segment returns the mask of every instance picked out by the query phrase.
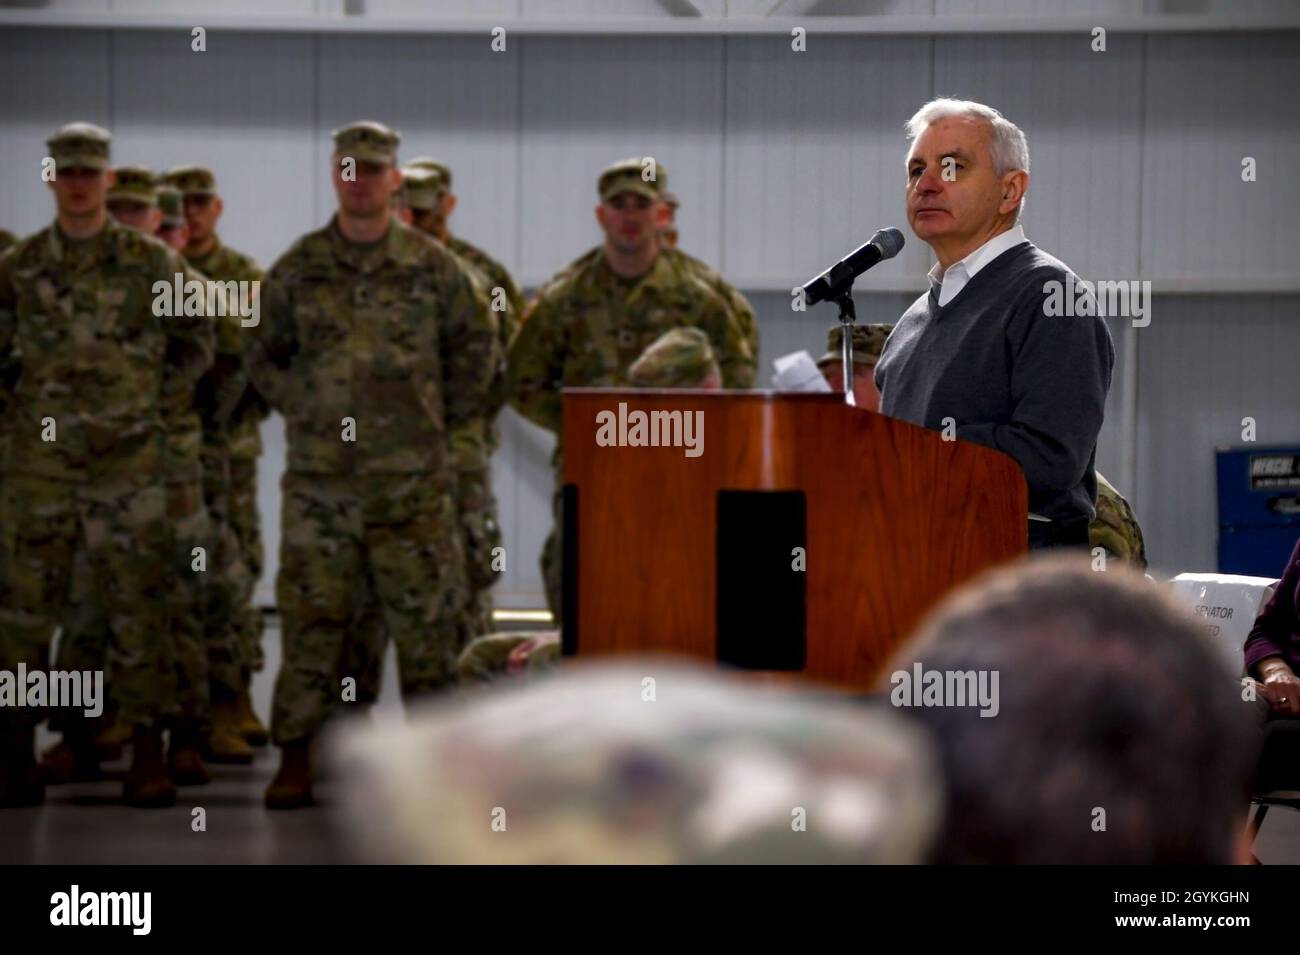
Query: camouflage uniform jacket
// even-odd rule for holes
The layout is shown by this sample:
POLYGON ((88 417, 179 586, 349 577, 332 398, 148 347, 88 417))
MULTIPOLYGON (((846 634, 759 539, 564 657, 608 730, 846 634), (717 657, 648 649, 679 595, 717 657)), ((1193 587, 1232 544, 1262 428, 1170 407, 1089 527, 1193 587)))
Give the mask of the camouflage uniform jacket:
MULTIPOLYGON (((243 327, 237 314, 220 319, 216 331, 216 360, 212 369, 200 386, 199 406, 204 418, 205 438, 208 442, 226 445, 232 458, 254 460, 261 454, 260 424, 270 411, 265 401, 250 384, 241 357, 243 327), (219 420, 227 413, 229 420, 219 420)), ((212 280, 222 282, 261 281, 263 272, 251 258, 224 245, 214 235, 214 244, 206 254, 189 259, 189 264, 212 280)))
POLYGON ((197 380, 213 359, 213 330, 207 317, 155 315, 155 283, 166 282, 168 298, 177 272, 187 282, 198 278, 169 247, 110 220, 97 236, 84 242, 69 242, 56 224, 27 237, 0 259, 0 410, 13 424, 8 471, 83 483, 129 473, 162 473, 164 462, 164 411, 185 406, 192 398, 197 380), (54 419, 55 441, 42 440, 42 418, 54 419))
POLYGON ((287 420, 289 472, 336 474, 445 472, 449 467, 449 434, 484 416, 492 373, 499 359, 495 328, 471 277, 439 243, 393 220, 384 239, 368 246, 347 241, 333 223, 298 240, 272 267, 262 287, 261 322, 245 331, 245 358, 255 386, 287 420), (355 441, 343 441, 343 418, 355 420, 355 441))
POLYGON ((558 433, 562 422, 562 387, 628 387, 627 371, 644 350, 672 327, 698 327, 708 335, 727 388, 748 388, 753 380, 756 359, 724 299, 668 255, 658 255, 650 271, 634 283, 624 282, 608 265, 601 251, 544 287, 530 307, 511 348, 508 367, 513 405, 531 421, 558 433))

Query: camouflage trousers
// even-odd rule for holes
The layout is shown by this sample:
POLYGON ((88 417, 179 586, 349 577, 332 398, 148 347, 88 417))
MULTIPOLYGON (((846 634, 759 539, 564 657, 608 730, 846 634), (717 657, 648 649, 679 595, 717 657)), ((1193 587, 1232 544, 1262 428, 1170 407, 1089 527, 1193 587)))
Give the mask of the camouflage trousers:
MULTIPOLYGON (((168 557, 167 498, 164 486, 150 477, 137 475, 117 477, 90 484, 8 473, 0 484, 0 556, 0 669, 14 669, 18 664, 45 667, 54 629, 68 619, 72 605, 74 568, 79 548, 85 556, 81 587, 94 593, 106 617, 108 642, 103 659, 106 693, 116 702, 124 719, 135 725, 151 724, 175 707, 176 681, 172 643, 167 637, 167 600, 164 570, 168 557)), ((29 711, 18 711, 24 719, 36 719, 29 711)))
POLYGON ((552 505, 553 522, 551 531, 544 542, 539 561, 544 585, 547 604, 552 614, 555 626, 559 627, 562 622, 563 570, 563 484, 562 477, 557 477, 556 490, 553 494, 552 505))
POLYGON ((233 500, 229 455, 221 443, 205 441, 203 453, 203 493, 211 525, 210 532, 213 548, 208 585, 205 628, 210 691, 213 702, 234 700, 243 688, 243 677, 247 669, 243 644, 246 612, 253 592, 253 580, 232 518, 233 500))
MULTIPOLYGON (((170 640, 176 678, 174 704, 163 714, 203 723, 209 712, 209 671, 205 633, 205 610, 208 590, 209 564, 213 557, 208 516, 202 500, 202 489, 199 481, 179 481, 166 484, 168 558, 162 568, 166 611, 165 632, 170 640), (196 558, 195 548, 203 548, 205 554, 196 558)), ((104 668, 111 640, 111 629, 104 602, 100 598, 90 554, 84 545, 79 545, 74 553, 70 591, 70 607, 63 621, 55 666, 65 670, 95 670, 104 668)), ((51 729, 63 731, 68 728, 62 717, 57 713, 51 717, 51 729)))
MULTIPOLYGON (((492 492, 489 469, 459 475, 456 503, 465 559, 466 601, 457 617, 458 645, 462 647, 491 631, 493 603, 491 589, 499 577, 494 551, 502 542, 497 515, 496 499, 492 492)), ((378 605, 371 590, 366 590, 360 615, 346 642, 343 660, 344 671, 357 677, 357 702, 372 703, 378 698, 382 681, 383 661, 387 646, 378 605)))
POLYGON ((286 473, 282 482, 282 528, 280 564, 276 588, 282 623, 282 665, 276 681, 272 717, 272 736, 279 745, 312 735, 343 696, 343 678, 359 679, 345 654, 349 634, 364 626, 380 634, 371 647, 391 637, 397 648, 403 697, 410 698, 442 688, 454 681, 456 657, 461 645, 458 621, 466 600, 462 547, 451 496, 444 483, 431 474, 370 475, 363 478, 286 473), (371 614, 366 616, 366 593, 374 594, 371 614))
POLYGON ((257 458, 232 457, 230 461, 230 490, 229 523, 235 537, 239 555, 247 575, 245 590, 238 598, 236 623, 241 667, 245 673, 263 670, 265 663, 262 641, 263 631, 263 614, 254 602, 254 592, 263 572, 264 556, 257 499, 257 458))

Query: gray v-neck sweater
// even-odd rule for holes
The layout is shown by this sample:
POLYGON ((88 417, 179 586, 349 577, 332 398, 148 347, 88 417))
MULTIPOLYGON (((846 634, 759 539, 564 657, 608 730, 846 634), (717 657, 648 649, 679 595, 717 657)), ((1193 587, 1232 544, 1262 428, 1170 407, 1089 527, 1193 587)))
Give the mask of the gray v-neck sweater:
POLYGON ((1044 314, 1045 282, 1067 283, 1070 269, 1026 240, 1003 253, 980 270, 950 303, 940 308, 934 288, 917 299, 901 317, 887 341, 875 371, 881 413, 940 431, 947 417, 955 420, 957 437, 1002 451, 1017 461, 1028 479, 1030 511, 1055 520, 1095 516, 1095 450, 1114 364, 1114 344, 1102 317, 1054 317, 1044 314))

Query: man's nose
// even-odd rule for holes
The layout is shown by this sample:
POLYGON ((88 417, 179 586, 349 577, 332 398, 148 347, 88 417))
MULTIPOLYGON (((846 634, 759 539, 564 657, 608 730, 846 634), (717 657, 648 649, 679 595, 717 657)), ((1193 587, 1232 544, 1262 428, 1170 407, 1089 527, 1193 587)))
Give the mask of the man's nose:
POLYGON ((942 181, 939 175, 928 170, 921 174, 917 182, 916 189, 918 193, 929 195, 941 191, 943 187, 942 181))

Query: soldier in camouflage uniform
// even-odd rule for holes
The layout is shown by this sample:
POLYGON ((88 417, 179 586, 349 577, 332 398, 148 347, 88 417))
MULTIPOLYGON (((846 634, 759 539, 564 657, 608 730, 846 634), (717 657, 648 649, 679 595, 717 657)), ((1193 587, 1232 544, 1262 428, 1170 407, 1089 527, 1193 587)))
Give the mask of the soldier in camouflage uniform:
POLYGON ((358 596, 367 588, 378 596, 388 634, 397 646, 403 692, 408 697, 438 689, 452 680, 460 636, 455 623, 467 597, 453 495, 458 477, 449 435, 483 416, 499 354, 495 328, 469 274, 436 242, 400 224, 391 214, 391 197, 402 181, 396 165, 397 133, 378 123, 363 121, 336 131, 332 175, 340 209, 329 226, 300 238, 272 267, 262 288, 261 323, 246 331, 245 357, 255 385, 287 421, 288 469, 283 481, 282 545, 276 597, 282 620, 283 663, 276 684, 271 734, 282 749, 282 764, 265 797, 271 808, 294 808, 311 802, 310 742, 342 692, 338 678, 345 636, 359 609, 358 596))
MULTIPOLYGON (((747 299, 715 270, 702 261, 678 248, 678 231, 674 219, 680 203, 675 195, 667 191, 668 174, 663 164, 655 161, 652 171, 661 191, 656 211, 656 228, 662 252, 678 267, 697 276, 726 301, 752 354, 757 358, 760 352, 759 332, 756 315, 747 299)), ((593 249, 572 262, 558 273, 557 278, 570 274, 576 270, 590 264, 599 249, 593 249)))
MULTIPOLYGON (((864 324, 852 326, 853 330, 851 337, 853 370, 853 388, 856 407, 874 411, 879 410, 879 393, 874 382, 874 370, 882 352, 885 342, 893 328, 893 324, 864 324)), ((827 331, 827 350, 817 361, 817 365, 833 391, 842 393, 843 387, 842 356, 841 352, 842 326, 837 323, 827 331)))
POLYGON ((152 170, 138 166, 119 166, 114 171, 114 181, 107 195, 107 209, 112 218, 121 224, 151 236, 155 235, 161 222, 161 214, 158 205, 155 187, 156 177, 152 170))
MULTIPOLYGON (((171 732, 167 758, 171 779, 178 785, 198 785, 211 781, 199 750, 209 713, 208 671, 204 639, 204 609, 206 598, 206 556, 195 557, 201 551, 212 552, 208 514, 203 502, 199 454, 199 416, 192 400, 169 403, 162 414, 167 434, 163 465, 165 477, 169 555, 164 572, 169 634, 176 671, 176 704, 167 715, 171 732)), ((79 548, 73 564, 73 609, 64 622, 57 661, 60 670, 101 670, 111 640, 107 616, 95 589, 89 555, 79 548)), ((80 730, 78 717, 55 712, 50 718, 51 729, 63 732, 63 739, 42 756, 42 769, 47 783, 55 784, 97 778, 97 759, 107 735, 101 731, 92 744, 80 730)), ((158 237, 179 253, 188 235, 178 190, 156 187, 156 206, 160 214, 158 237)))
MULTIPOLYGON (((394 207, 404 222, 444 243, 489 301, 490 315, 497 329, 502 361, 494 375, 487 418, 469 423, 451 435, 453 453, 457 456, 460 479, 456 497, 470 596, 459 622, 462 646, 491 631, 492 605, 490 590, 498 575, 494 568, 493 550, 502 544, 491 480, 491 455, 500 441, 495 419, 505 400, 504 355, 518 323, 520 297, 508 272, 475 248, 450 236, 440 210, 446 207, 448 169, 436 160, 420 159, 404 167, 400 199, 394 207)), ((345 646, 343 674, 356 676, 358 702, 373 703, 379 696, 385 650, 377 602, 367 593, 362 613, 345 646)))
MULTIPOLYGON (((628 384, 633 387, 659 389, 717 389, 721 387, 722 375, 705 332, 693 327, 677 327, 666 332, 646 349, 627 371, 628 384)), ((539 633, 509 632, 492 633, 473 640, 462 653, 457 663, 462 682, 487 681, 503 673, 543 670, 559 659, 559 635, 557 631, 539 633)))
POLYGON ((528 310, 508 356, 512 403, 525 417, 558 434, 553 462, 556 478, 552 504, 555 524, 543 550, 541 564, 551 611, 558 623, 561 606, 560 528, 563 478, 562 388, 571 386, 626 387, 628 370, 641 352, 667 329, 683 326, 700 327, 709 337, 727 388, 746 388, 752 384, 757 358, 727 301, 676 258, 662 254, 654 227, 655 206, 660 196, 660 183, 643 177, 641 161, 631 158, 608 167, 598 178, 597 219, 605 233, 605 243, 544 286, 528 310))
POLYGON ((747 676, 720 673, 714 668, 659 659, 570 666, 525 686, 491 687, 467 700, 453 699, 397 728, 357 727, 338 749, 353 781, 344 796, 348 819, 374 862, 506 864, 914 863, 921 862, 941 822, 942 778, 938 760, 924 734, 887 708, 868 708, 821 694, 763 686, 747 676))
POLYGON ((1096 516, 1089 526, 1089 548, 1102 547, 1109 558, 1130 563, 1139 570, 1145 571, 1147 563, 1142 532, 1129 503, 1101 473, 1096 472, 1097 484, 1096 516))
MULTIPOLYGON (((177 711, 172 725, 168 757, 170 774, 177 785, 198 785, 211 781, 200 751, 209 727, 210 697, 206 636, 208 584, 218 551, 204 496, 204 476, 202 458, 202 421, 196 398, 213 370, 209 368, 187 402, 166 414, 167 448, 164 466, 172 557, 167 570, 167 593, 177 677, 177 711)), ((188 227, 184 218, 182 194, 175 188, 164 184, 156 189, 161 220, 158 236, 180 254, 188 239, 188 227)), ((220 325, 213 323, 215 340, 222 338, 220 325)))
MULTIPOLYGON (((50 634, 67 611, 74 555, 80 546, 85 552, 111 631, 108 690, 134 728, 134 755, 122 795, 130 805, 172 805, 176 792, 162 759, 161 719, 175 704, 175 675, 166 628, 165 569, 168 563, 165 489, 161 477, 166 449, 164 411, 185 405, 213 352, 211 327, 202 316, 155 316, 153 283, 196 278, 164 244, 109 220, 105 211, 110 134, 96 126, 80 123, 63 128, 46 142, 56 165, 57 222, 21 242, 0 261, 0 410, 13 424, 0 513, 5 565, 0 570, 0 669, 47 666, 50 634)), ((29 713, 0 712, 0 805, 39 802, 43 795, 32 752, 33 728, 29 713)))
MULTIPOLYGON (((502 542, 491 478, 491 457, 499 445, 500 437, 496 419, 507 398, 504 362, 493 385, 487 414, 480 426, 484 432, 486 453, 475 470, 467 470, 465 482, 458 492, 458 506, 465 536, 467 567, 473 596, 464 631, 469 639, 491 630, 492 610, 491 588, 500 575, 494 568, 493 552, 502 542)), ((503 359, 516 333, 526 303, 509 270, 487 253, 450 232, 448 221, 457 204, 450 167, 436 160, 422 157, 407 165, 413 170, 424 170, 434 175, 428 186, 414 189, 411 195, 412 225, 439 240, 462 261, 484 288, 498 326, 498 335, 503 359)), ((481 445, 477 435, 473 446, 481 445)))
MULTIPOLYGON (((122 745, 129 740, 132 729, 120 719, 115 703, 108 699, 103 715, 91 724, 77 720, 78 731, 94 725, 94 754, 73 747, 82 743, 79 736, 69 737, 65 731, 65 714, 52 714, 50 728, 63 733, 65 738, 45 752, 42 759, 42 767, 47 783, 57 783, 98 778, 97 758, 112 759, 120 756, 122 745)), ((113 180, 107 195, 107 212, 118 223, 148 235, 156 235, 161 223, 154 171, 142 166, 119 166, 114 169, 113 180)), ((61 669, 102 670, 108 645, 108 630, 102 609, 95 601, 81 602, 75 604, 77 610, 63 628, 57 664, 61 669)), ((93 596, 93 581, 88 577, 89 565, 84 555, 79 555, 74 562, 74 593, 93 596)))
MULTIPOLYGON (((256 461, 261 452, 260 425, 270 409, 249 381, 240 356, 244 329, 239 315, 230 314, 217 325, 217 360, 200 388, 200 408, 203 418, 203 450, 204 494, 218 547, 217 562, 211 573, 207 641, 213 722, 207 744, 209 758, 220 763, 247 763, 253 758, 252 746, 266 745, 268 735, 252 708, 250 686, 252 672, 262 669, 262 613, 252 602, 263 559, 256 495, 256 461)), ((182 193, 189 237, 184 253, 189 263, 214 281, 260 283, 262 272, 253 259, 221 243, 215 229, 224 208, 212 170, 201 166, 183 166, 170 169, 163 178, 182 193)))

